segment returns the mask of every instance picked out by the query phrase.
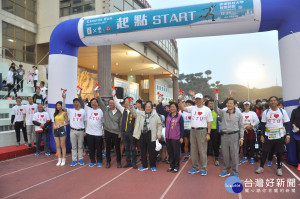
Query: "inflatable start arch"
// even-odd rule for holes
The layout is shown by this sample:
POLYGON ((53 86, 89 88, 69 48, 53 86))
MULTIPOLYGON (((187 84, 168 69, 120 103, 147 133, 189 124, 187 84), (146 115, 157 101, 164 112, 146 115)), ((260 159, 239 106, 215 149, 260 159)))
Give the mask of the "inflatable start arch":
POLYGON ((61 99, 61 88, 68 89, 67 107, 72 108, 72 99, 76 96, 77 78, 77 60, 78 48, 84 46, 96 46, 136 42, 143 42, 156 40, 221 35, 248 33, 260 32, 274 30, 278 30, 279 36, 279 47, 283 88, 283 95, 286 109, 290 113, 293 108, 298 105, 298 99, 300 95, 300 83, 299 79, 300 67, 300 0, 232 0, 214 3, 210 3, 163 9, 151 9, 139 10, 86 17, 68 20, 61 23, 54 29, 50 39, 49 72, 49 111, 54 113, 55 103, 61 99))

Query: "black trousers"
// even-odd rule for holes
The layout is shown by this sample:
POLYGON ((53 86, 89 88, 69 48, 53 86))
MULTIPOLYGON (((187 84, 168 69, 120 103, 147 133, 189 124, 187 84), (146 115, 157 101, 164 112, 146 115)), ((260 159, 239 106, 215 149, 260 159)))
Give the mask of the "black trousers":
POLYGON ((8 88, 8 97, 10 97, 11 90, 13 89, 15 95, 17 95, 16 89, 14 88, 14 84, 7 84, 8 88))
POLYGON ((218 133, 217 129, 211 129, 211 133, 210 135, 213 148, 214 157, 219 157, 219 153, 220 145, 221 140, 220 133, 218 133))
POLYGON ((95 154, 97 157, 97 163, 102 163, 102 143, 103 141, 102 136, 98 136, 87 134, 87 138, 89 151, 89 155, 91 163, 96 163, 95 154))
POLYGON ((24 141, 27 142, 28 142, 27 134, 26 129, 27 128, 23 126, 23 121, 19 121, 21 122, 15 122, 14 127, 15 129, 17 142, 20 142, 20 131, 22 128, 22 132, 24 137, 24 141))
POLYGON ((112 142, 114 144, 115 148, 115 150, 117 158, 117 162, 120 163, 121 163, 121 159, 120 144, 120 139, 117 134, 109 132, 110 131, 105 130, 105 134, 106 148, 106 159, 109 164, 111 161, 111 156, 110 154, 112 142))
POLYGON ((156 150, 155 152, 156 143, 155 141, 151 142, 151 132, 147 132, 149 133, 142 133, 140 139, 141 154, 142 164, 143 167, 146 168, 148 167, 147 155, 147 151, 148 151, 149 157, 150 167, 156 167, 156 150))
POLYGON ((298 164, 300 164, 300 140, 295 140, 296 146, 296 153, 298 164))
POLYGON ((132 133, 128 133, 124 132, 122 134, 126 155, 126 158, 127 164, 137 164, 136 149, 136 139, 134 138, 132 133), (132 156, 131 158, 130 152, 132 152, 132 156))
POLYGON ((168 139, 166 139, 166 143, 167 149, 169 156, 170 168, 179 170, 180 164, 180 140, 168 139))
POLYGON ((243 156, 246 157, 254 158, 255 148, 255 144, 256 140, 245 140, 245 142, 243 146, 243 156))
POLYGON ((23 80, 19 78, 17 78, 17 89, 19 92, 20 87, 22 91, 23 89, 23 80))
POLYGON ((37 80, 34 80, 34 85, 35 91, 36 93, 37 84, 37 80))

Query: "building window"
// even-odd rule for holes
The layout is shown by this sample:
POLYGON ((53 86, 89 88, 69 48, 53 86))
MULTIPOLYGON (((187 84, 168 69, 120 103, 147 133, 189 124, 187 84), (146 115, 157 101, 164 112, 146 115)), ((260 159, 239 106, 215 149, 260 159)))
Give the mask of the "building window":
POLYGON ((115 0, 113 1, 114 5, 114 12, 126 11, 130 10, 145 9, 140 5, 142 5, 140 1, 138 0, 115 0))
POLYGON ((15 15, 22 18, 35 23, 36 21, 36 0, 2 0, 2 9, 15 15))
POLYGON ((60 0, 60 17, 66 16, 74 14, 78 14, 79 13, 91 11, 95 10, 95 0, 60 0))
POLYGON ((5 22, 2 22, 2 42, 3 48, 7 49, 5 52, 5 57, 7 57, 17 61, 35 64, 36 53, 35 34, 5 22))

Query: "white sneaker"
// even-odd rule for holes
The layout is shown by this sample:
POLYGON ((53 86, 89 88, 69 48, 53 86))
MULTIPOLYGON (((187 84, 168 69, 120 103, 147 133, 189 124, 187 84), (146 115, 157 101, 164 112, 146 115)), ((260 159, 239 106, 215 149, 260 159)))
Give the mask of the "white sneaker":
POLYGON ((58 158, 58 162, 57 162, 56 166, 60 166, 62 162, 62 158, 58 158))
POLYGON ((66 159, 64 158, 62 158, 61 166, 64 166, 66 162, 66 159))

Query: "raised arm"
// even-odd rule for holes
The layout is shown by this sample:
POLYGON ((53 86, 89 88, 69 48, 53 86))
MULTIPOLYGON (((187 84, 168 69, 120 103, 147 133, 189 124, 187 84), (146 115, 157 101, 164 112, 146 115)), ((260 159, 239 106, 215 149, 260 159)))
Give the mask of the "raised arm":
POLYGON ((223 110, 219 109, 218 105, 218 101, 216 99, 214 102, 214 107, 213 108, 216 113, 221 117, 222 117, 222 111, 223 110))
POLYGON ((182 102, 182 98, 181 100, 180 98, 179 102, 178 106, 179 104, 179 109, 182 111, 188 112, 187 108, 183 106, 182 102))
POLYGON ((116 107, 123 115, 124 109, 124 107, 122 107, 118 100, 116 96, 113 96, 113 99, 116 107))
POLYGON ((156 109, 157 113, 158 113, 165 116, 165 119, 169 114, 169 112, 165 110, 161 102, 157 105, 156 109))

